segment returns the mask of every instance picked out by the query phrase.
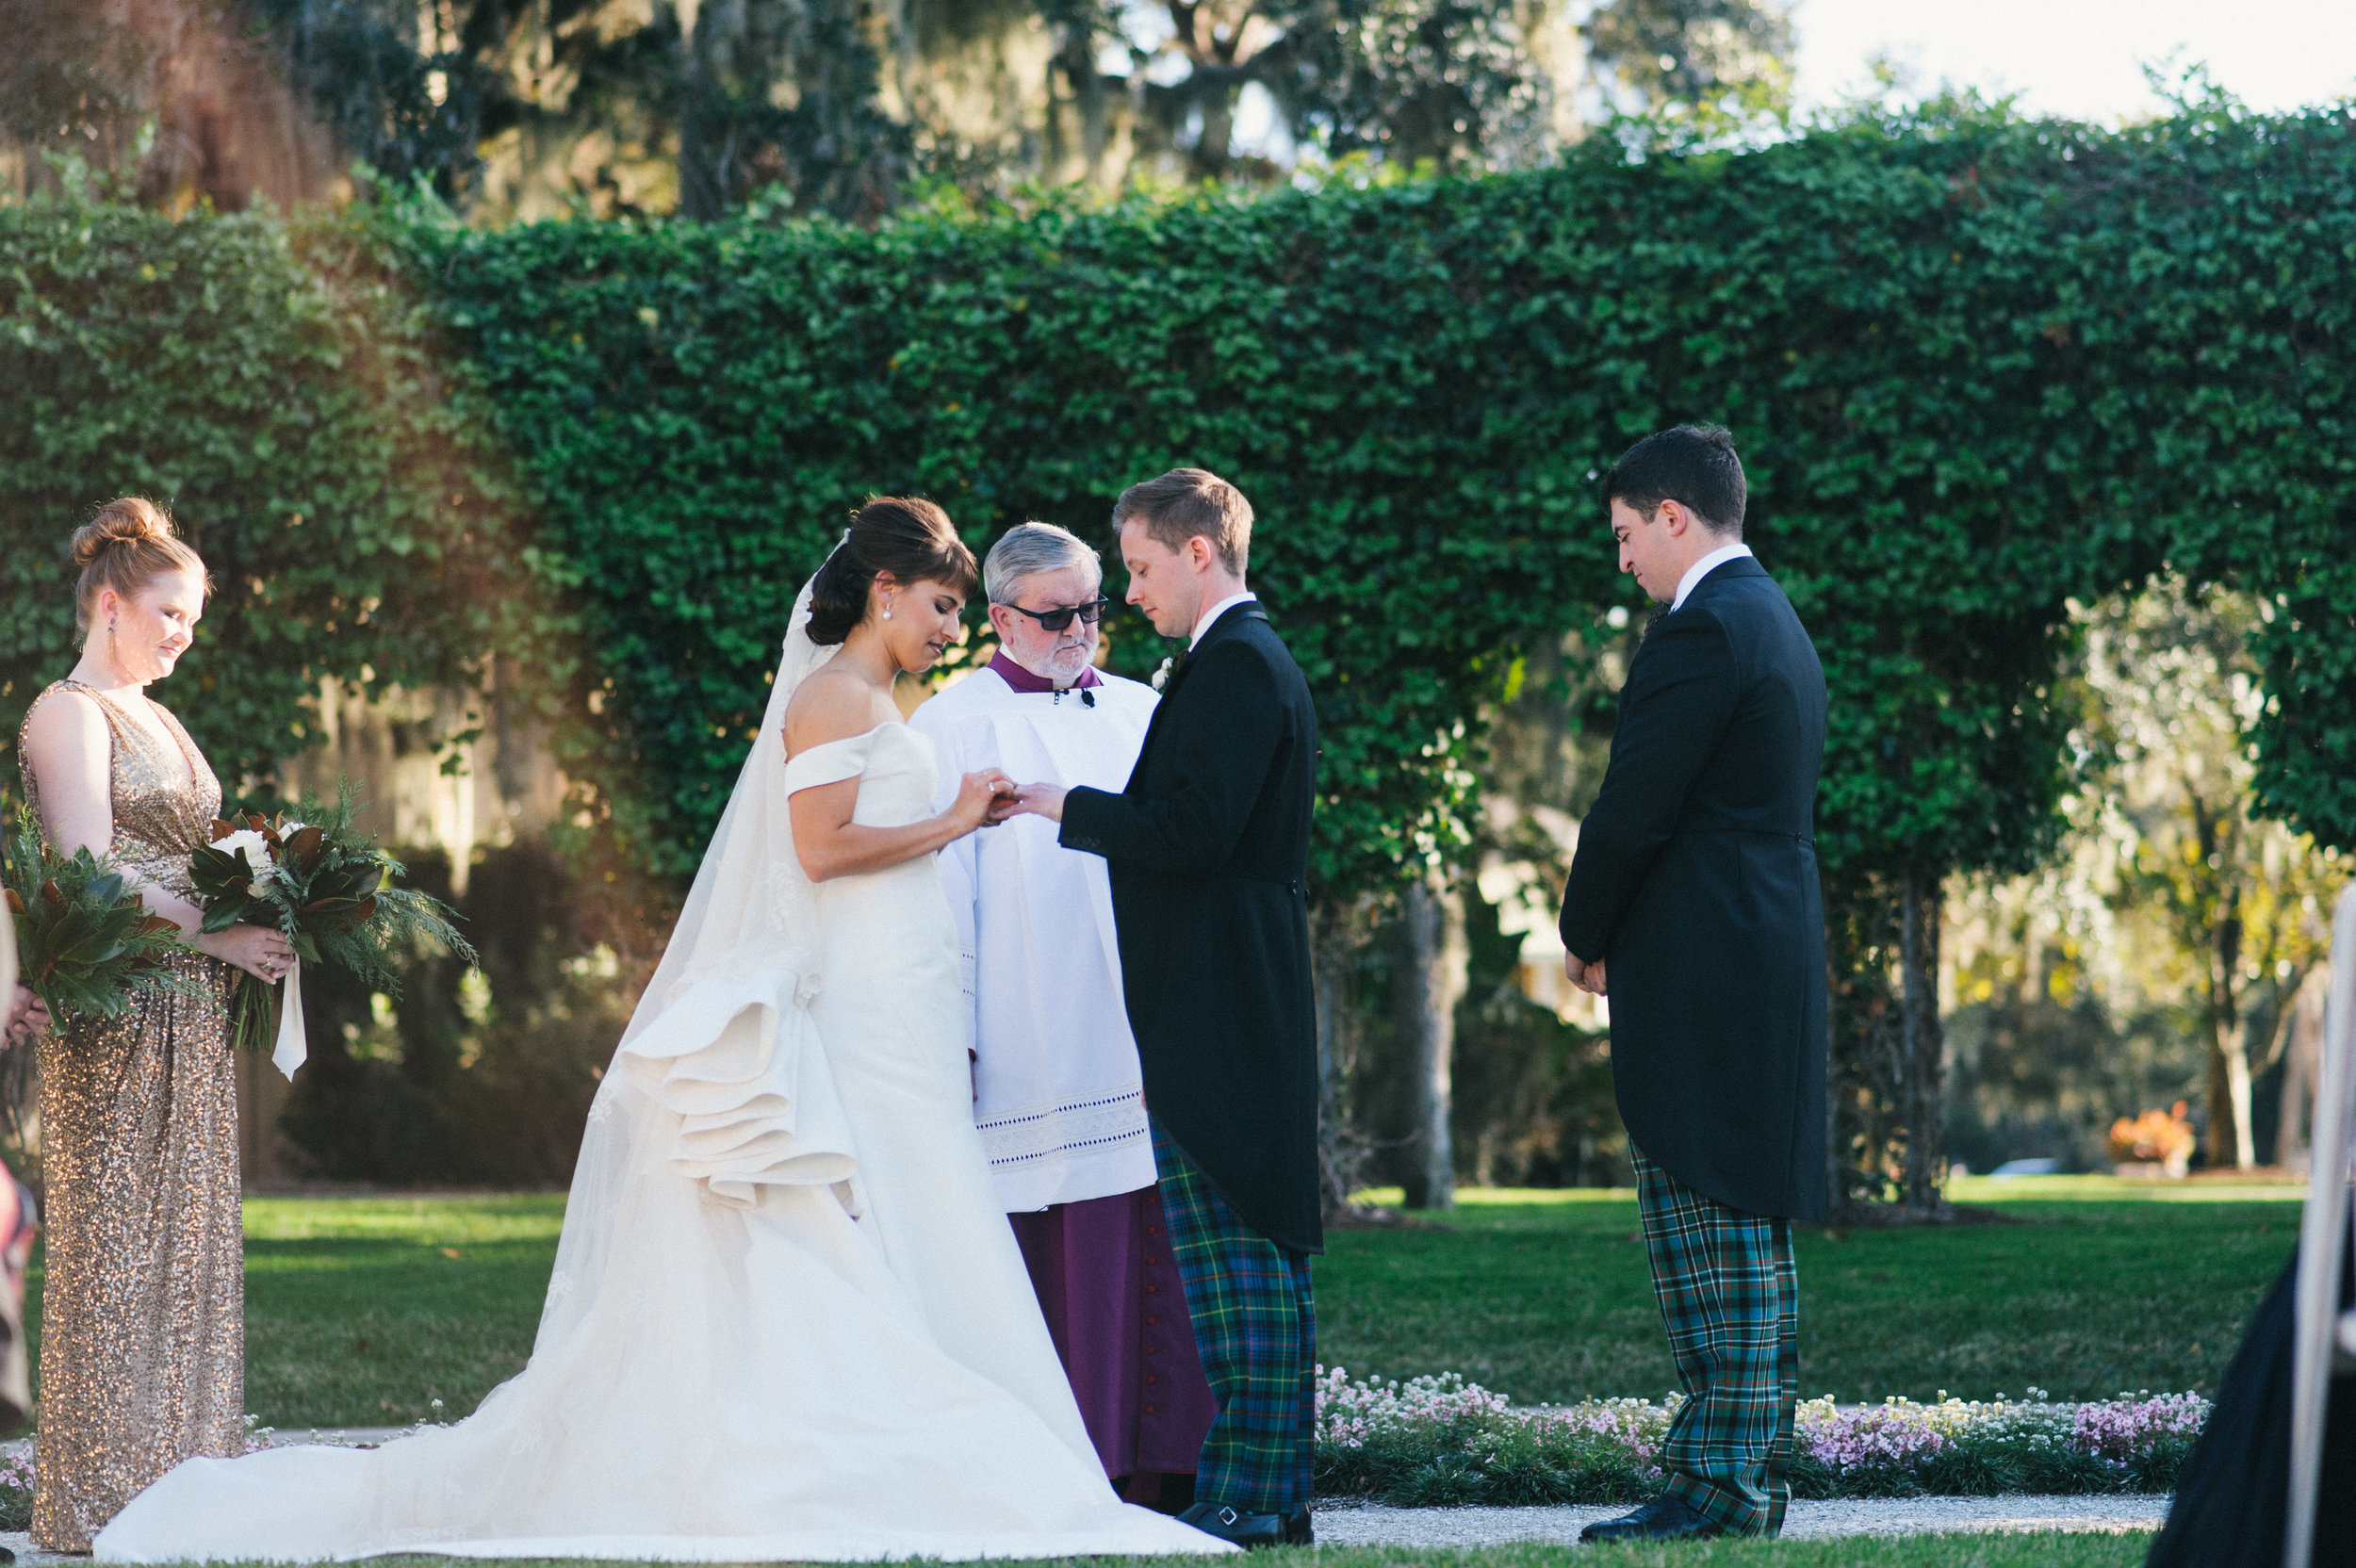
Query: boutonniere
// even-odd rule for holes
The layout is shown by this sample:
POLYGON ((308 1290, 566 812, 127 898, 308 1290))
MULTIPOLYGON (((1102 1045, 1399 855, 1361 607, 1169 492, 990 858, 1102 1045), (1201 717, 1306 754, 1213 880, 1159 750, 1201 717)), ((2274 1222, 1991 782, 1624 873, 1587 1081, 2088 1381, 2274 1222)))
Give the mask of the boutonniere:
POLYGON ((1175 663, 1175 656, 1167 657, 1151 678, 1151 685, 1157 693, 1163 690, 1170 678, 1175 663))

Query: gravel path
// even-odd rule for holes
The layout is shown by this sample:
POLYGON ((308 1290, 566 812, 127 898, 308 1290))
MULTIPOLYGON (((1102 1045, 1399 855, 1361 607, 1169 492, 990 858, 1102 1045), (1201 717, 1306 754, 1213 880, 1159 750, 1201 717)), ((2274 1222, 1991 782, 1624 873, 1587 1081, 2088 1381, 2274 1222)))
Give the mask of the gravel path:
MULTIPOLYGON (((1950 1532, 2120 1532, 2158 1528, 2168 1502, 2165 1495, 2086 1496, 2015 1495, 1990 1498, 1929 1497, 1884 1500, 1794 1501, 1783 1534, 1793 1539, 1950 1532)), ((1584 1525, 1626 1511, 1625 1507, 1403 1509, 1376 1504, 1324 1504, 1316 1511, 1317 1537, 1322 1544, 1466 1547, 1522 1542, 1575 1544, 1584 1525)), ((304 1442, 372 1446, 409 1429, 350 1429, 335 1431, 273 1433, 276 1443, 304 1442)), ((0 1541, 25 1568, 80 1568, 90 1560, 36 1553, 23 1532, 0 1532, 0 1541)))
MULTIPOLYGON (((1793 1501, 1783 1535, 1795 1539, 1921 1533, 2058 1530, 2113 1533, 2158 1528, 2168 1503, 2165 1495, 2087 1496, 2011 1496, 1991 1497, 1929 1497, 1880 1500, 1793 1501)), ((1625 1507, 1407 1509, 1366 1505, 1319 1508, 1315 1516, 1319 1543, 1358 1545, 1470 1546, 1529 1541, 1571 1544, 1586 1524, 1628 1511, 1625 1507)))

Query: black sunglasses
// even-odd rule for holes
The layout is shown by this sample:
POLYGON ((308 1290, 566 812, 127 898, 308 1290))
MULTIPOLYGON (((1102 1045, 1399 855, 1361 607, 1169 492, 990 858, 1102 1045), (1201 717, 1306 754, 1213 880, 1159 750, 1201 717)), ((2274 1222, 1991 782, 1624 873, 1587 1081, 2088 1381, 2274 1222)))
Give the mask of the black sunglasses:
POLYGON ((1068 628, 1075 615, 1088 625, 1097 625, 1109 603, 1108 597, 1100 599, 1075 607, 1061 608, 1045 612, 1033 612, 1009 602, 1005 607, 1034 619, 1046 630, 1058 633, 1068 628))

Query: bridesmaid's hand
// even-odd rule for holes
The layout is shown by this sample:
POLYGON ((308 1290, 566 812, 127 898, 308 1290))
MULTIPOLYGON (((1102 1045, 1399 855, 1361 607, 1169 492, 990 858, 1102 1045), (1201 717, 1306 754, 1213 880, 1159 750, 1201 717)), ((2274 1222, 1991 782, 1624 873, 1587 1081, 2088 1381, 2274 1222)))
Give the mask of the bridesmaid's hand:
POLYGON ((192 946, 261 980, 272 984, 285 977, 293 966, 294 954, 288 939, 279 931, 241 923, 223 931, 198 937, 192 946))
POLYGON ((51 1018, 45 1004, 39 996, 22 985, 13 987, 12 1004, 8 1013, 5 1036, 0 1036, 0 1050, 32 1044, 44 1035, 51 1026, 51 1018))

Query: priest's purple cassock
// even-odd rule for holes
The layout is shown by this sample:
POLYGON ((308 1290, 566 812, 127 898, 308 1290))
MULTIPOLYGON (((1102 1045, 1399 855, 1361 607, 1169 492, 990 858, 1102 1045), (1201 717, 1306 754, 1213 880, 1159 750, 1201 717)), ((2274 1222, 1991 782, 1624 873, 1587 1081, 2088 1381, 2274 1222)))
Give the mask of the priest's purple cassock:
MULTIPOLYGON (((1172 1511, 1186 1505, 1203 1439, 1216 1414, 1161 1213, 1136 1044, 1128 1023, 1104 859, 1060 847, 1054 824, 1023 815, 959 840, 938 858, 944 890, 960 929, 966 992, 973 1005, 976 1114, 995 1179, 1085 1420, 1105 1468, 1130 1500, 1172 1511)), ((1119 791, 1130 776, 1157 696, 1149 686, 1088 669, 1063 690, 1000 653, 991 662, 921 706, 910 722, 935 743, 944 802, 963 773, 994 766, 1018 778, 1119 791)))

